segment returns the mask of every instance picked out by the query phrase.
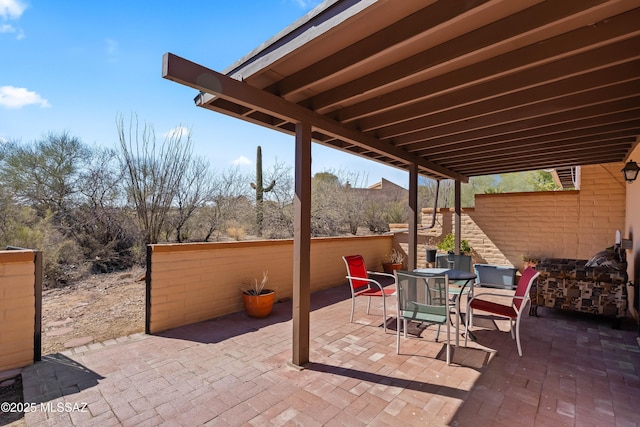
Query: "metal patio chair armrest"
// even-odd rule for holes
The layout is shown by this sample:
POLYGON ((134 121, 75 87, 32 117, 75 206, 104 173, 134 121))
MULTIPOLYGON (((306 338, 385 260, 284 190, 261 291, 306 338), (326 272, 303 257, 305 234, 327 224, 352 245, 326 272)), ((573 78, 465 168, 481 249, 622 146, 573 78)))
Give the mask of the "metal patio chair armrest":
POLYGON ((371 271, 367 271, 368 274, 384 276, 389 277, 395 280, 395 276, 396 275, 387 273, 381 272, 371 271))
POLYGON ((522 356, 522 347, 520 341, 520 326, 522 315, 527 305, 531 303, 529 293, 534 280, 541 274, 531 267, 527 267, 524 271, 516 289, 514 295, 508 295, 489 292, 475 295, 467 301, 467 316, 465 324, 465 346, 467 343, 469 328, 473 323, 470 322, 474 300, 480 302, 475 306, 481 311, 487 312, 500 317, 507 317, 510 321, 510 329, 511 335, 516 341, 519 356, 522 356), (495 298, 508 298, 511 303, 510 305, 500 303, 488 300, 481 296, 491 296, 495 298), (486 304, 479 304, 481 302, 486 304))
POLYGON ((377 281, 373 279, 368 278, 364 278, 352 276, 344 276, 348 279, 353 280, 364 281, 372 283, 379 287, 381 291, 383 289, 382 285, 377 281))
POLYGON ((489 296, 501 298, 516 299, 522 299, 525 297, 516 297, 518 296, 500 294, 488 292, 481 292, 483 293, 475 294, 469 299, 468 303, 469 303, 473 300, 477 299, 483 296, 489 296))
POLYGON ((386 279, 392 279, 395 284, 395 276, 385 275, 378 275, 380 281, 370 277, 375 272, 370 272, 366 267, 363 256, 359 254, 343 256, 342 258, 345 263, 346 270, 352 297, 351 302, 351 311, 350 322, 353 322, 353 318, 355 309, 355 303, 356 297, 367 297, 367 314, 369 314, 372 297, 382 297, 382 303, 383 326, 386 334, 387 329, 386 302, 386 297, 396 294, 396 290, 388 287, 387 280, 382 281, 382 276, 386 279))

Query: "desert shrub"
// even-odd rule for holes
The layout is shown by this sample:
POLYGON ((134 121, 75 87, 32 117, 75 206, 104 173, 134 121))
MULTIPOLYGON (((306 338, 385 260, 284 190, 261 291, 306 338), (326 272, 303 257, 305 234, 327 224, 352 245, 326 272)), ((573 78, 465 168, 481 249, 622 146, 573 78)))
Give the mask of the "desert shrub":
POLYGON ((73 282, 85 276, 88 268, 81 249, 73 239, 65 236, 53 225, 52 215, 48 214, 43 218, 38 217, 34 209, 24 206, 13 206, 13 215, 7 222, 0 235, 0 247, 12 246, 43 251, 43 288, 49 288, 63 286, 73 282))
POLYGON ((364 217, 364 222, 368 228, 370 232, 377 233, 381 233, 389 231, 389 223, 387 215, 381 207, 378 201, 369 201, 365 204, 364 217))
POLYGON ((293 216, 294 216, 292 203, 286 206, 280 207, 273 203, 265 203, 263 230, 263 237, 270 239, 284 239, 293 237, 293 216))
POLYGON ((43 239, 43 228, 48 225, 48 219, 43 220, 37 217, 35 210, 30 207, 6 204, 2 207, 4 220, 0 226, 0 243, 1 247, 12 246, 34 249, 42 245, 43 239))
POLYGON ((245 228, 233 221, 228 225, 227 230, 227 235, 231 238, 237 241, 243 240, 246 236, 246 232, 245 228))
POLYGON ((405 202, 397 201, 392 201, 387 203, 383 210, 388 223, 405 223, 408 221, 408 217, 407 206, 405 202))
POLYGON ((98 209, 94 207, 84 206, 76 211, 75 236, 77 242, 81 249, 85 259, 91 264, 91 270, 96 273, 112 272, 129 268, 141 262, 132 252, 133 247, 141 244, 143 238, 141 232, 136 226, 133 216, 124 209, 118 208, 104 208, 98 209))
POLYGON ((55 236, 49 236, 46 248, 43 252, 43 286, 45 289, 57 287, 62 287, 74 283, 88 275, 90 267, 90 264, 85 261, 81 249, 74 240, 64 237, 58 233, 54 232, 55 236))

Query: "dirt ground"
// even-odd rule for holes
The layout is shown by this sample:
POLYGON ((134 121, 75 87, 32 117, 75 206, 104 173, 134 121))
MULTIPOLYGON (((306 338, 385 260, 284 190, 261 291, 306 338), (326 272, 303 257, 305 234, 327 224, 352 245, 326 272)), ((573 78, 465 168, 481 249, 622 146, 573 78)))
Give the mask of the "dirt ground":
POLYGON ((144 269, 138 267, 124 272, 94 275, 76 284, 63 288, 47 290, 43 292, 42 341, 42 355, 64 351, 70 348, 108 340, 144 331, 145 307, 145 281, 140 279, 144 277, 144 269))

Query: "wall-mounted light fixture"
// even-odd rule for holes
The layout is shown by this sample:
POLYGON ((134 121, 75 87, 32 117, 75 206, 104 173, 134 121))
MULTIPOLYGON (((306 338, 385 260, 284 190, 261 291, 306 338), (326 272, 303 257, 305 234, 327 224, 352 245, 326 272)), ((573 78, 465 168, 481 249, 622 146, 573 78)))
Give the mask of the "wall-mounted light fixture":
POLYGON ((631 183, 635 181, 637 177, 640 170, 640 168, 637 163, 633 161, 628 161, 625 165, 621 172, 623 172, 625 180, 628 182, 626 183, 631 183))

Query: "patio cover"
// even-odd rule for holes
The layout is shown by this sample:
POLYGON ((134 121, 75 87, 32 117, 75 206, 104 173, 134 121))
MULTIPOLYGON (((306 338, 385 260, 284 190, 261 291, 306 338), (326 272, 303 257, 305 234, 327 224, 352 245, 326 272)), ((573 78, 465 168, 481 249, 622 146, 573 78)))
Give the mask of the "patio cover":
POLYGON ((296 196, 300 197, 296 238, 304 251, 309 197, 305 197, 310 169, 309 140, 410 171, 410 201, 416 197, 417 174, 437 179, 452 178, 459 184, 471 176, 624 161, 637 143, 640 132, 640 0, 518 0, 420 0, 328 0, 221 73, 168 53, 163 58, 163 77, 197 89, 196 105, 296 136, 296 196))

